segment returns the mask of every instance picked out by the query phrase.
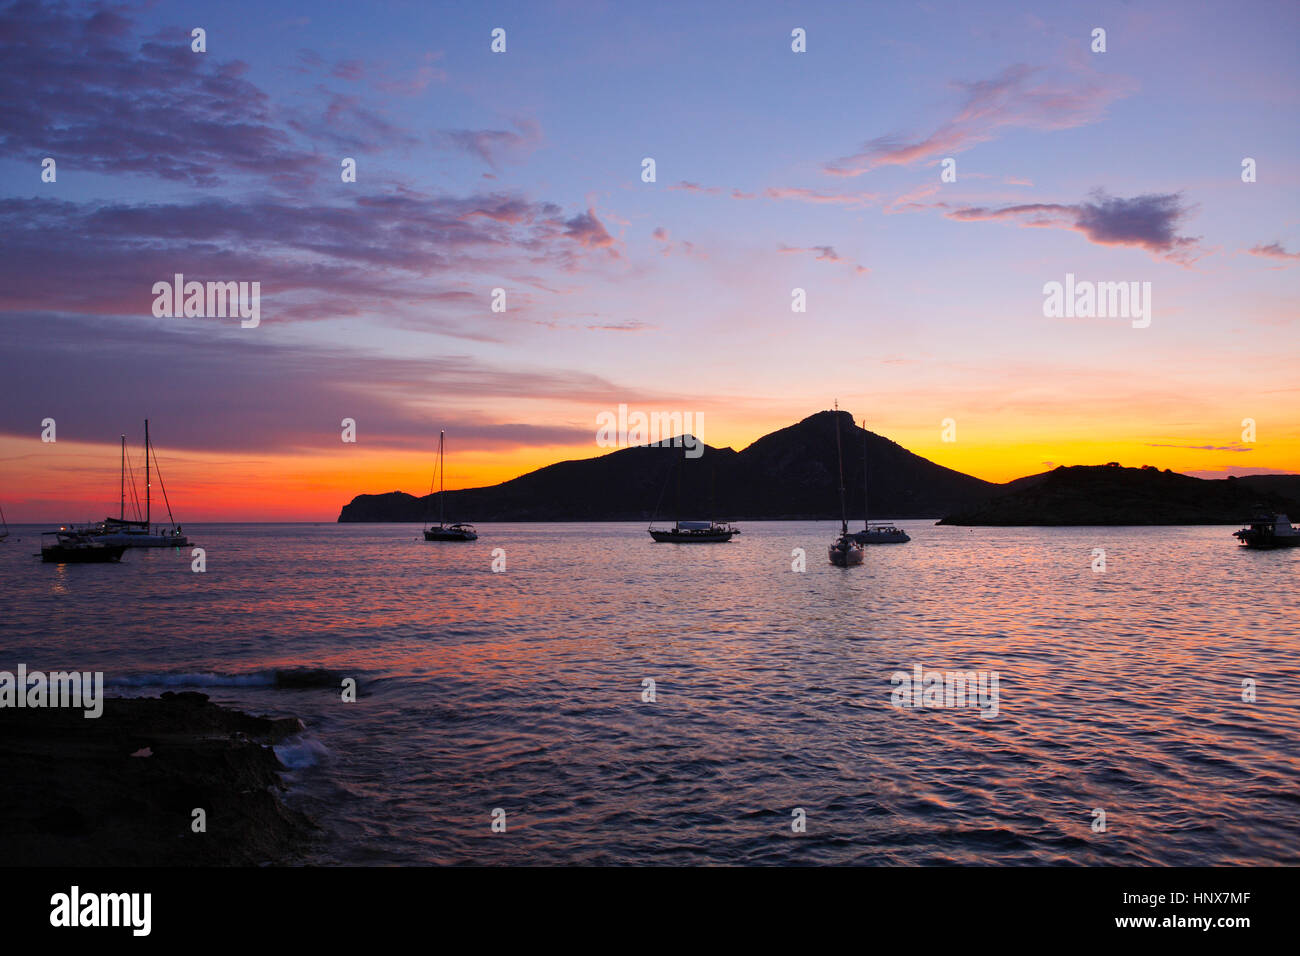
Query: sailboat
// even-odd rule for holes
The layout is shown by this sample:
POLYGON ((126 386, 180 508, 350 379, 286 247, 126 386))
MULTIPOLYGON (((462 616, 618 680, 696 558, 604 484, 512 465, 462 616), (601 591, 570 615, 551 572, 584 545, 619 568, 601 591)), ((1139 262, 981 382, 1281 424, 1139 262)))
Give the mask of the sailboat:
MULTIPOLYGON (((675 502, 675 517, 673 529, 654 529, 654 515, 648 531, 656 543, 718 543, 727 542, 740 531, 729 523, 716 521, 711 518, 707 521, 691 520, 684 521, 680 519, 680 503, 681 473, 685 458, 685 448, 683 444, 683 454, 676 467, 677 487, 675 502)), ((711 485, 711 505, 712 503, 712 483, 711 485)))
POLYGON ((4 517, 2 506, 0 506, 0 525, 4 529, 0 531, 0 541, 5 540, 9 535, 9 530, 7 526, 7 522, 4 517))
POLYGON ((876 544, 907 543, 911 537, 891 523, 879 522, 873 527, 869 519, 868 476, 867 459, 869 436, 866 432, 866 422, 864 418, 862 425, 864 432, 864 529, 852 535, 858 544, 876 544))
MULTIPOLYGON (((120 545, 131 548, 179 547, 189 545, 181 527, 175 523, 150 438, 149 420, 145 418, 145 511, 143 520, 133 520, 125 518, 125 491, 127 475, 126 440, 123 434, 121 441, 120 503, 119 517, 106 517, 102 522, 78 530, 81 534, 94 538, 97 542, 112 546, 120 545), (151 490, 152 482, 151 459, 154 470, 158 470, 158 478, 168 512, 169 526, 153 528, 151 518, 151 490)), ((133 495, 135 486, 132 478, 133 495)))
POLYGON ((839 470, 839 490, 841 509, 841 532, 837 539, 829 546, 828 553, 830 562, 837 566, 845 567, 862 564, 865 552, 848 530, 846 512, 842 454, 838 414, 838 406, 836 402, 835 412, 837 455, 839 470))
MULTIPOLYGON (((477 533, 471 524, 459 522, 450 524, 445 523, 445 431, 440 431, 438 458, 435 468, 435 477, 439 478, 439 521, 437 528, 426 526, 423 533, 425 541, 471 541, 477 539, 477 533)), ((431 481, 431 495, 433 490, 431 481)))

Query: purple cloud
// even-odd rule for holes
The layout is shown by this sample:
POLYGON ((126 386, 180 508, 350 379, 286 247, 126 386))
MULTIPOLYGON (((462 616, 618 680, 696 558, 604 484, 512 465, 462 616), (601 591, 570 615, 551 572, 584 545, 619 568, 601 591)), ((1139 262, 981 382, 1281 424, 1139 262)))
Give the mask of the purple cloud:
POLYGON ((1205 253, 1198 246, 1199 238, 1176 235, 1182 221, 1194 212, 1194 208, 1184 203, 1180 193, 1143 195, 1131 198, 1112 197, 1098 190, 1089 201, 1070 205, 1049 203, 1019 204, 997 208, 981 207, 966 207, 946 213, 949 218, 960 221, 983 221, 1008 220, 1029 227, 1065 228, 1079 232, 1092 242, 1101 245, 1139 247, 1161 258, 1187 264, 1205 253))

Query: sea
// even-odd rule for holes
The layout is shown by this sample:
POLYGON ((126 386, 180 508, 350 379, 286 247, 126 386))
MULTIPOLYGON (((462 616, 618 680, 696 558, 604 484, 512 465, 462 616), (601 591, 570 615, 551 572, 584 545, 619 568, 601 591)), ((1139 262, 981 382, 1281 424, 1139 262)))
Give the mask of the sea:
POLYGON ((1257 553, 1237 547, 1229 527, 960 528, 904 520, 910 544, 870 546, 862 567, 831 567, 826 552, 838 522, 751 522, 728 544, 654 544, 641 523, 481 524, 477 542, 423 542, 419 526, 400 524, 186 524, 204 571, 191 548, 128 551, 120 564, 56 566, 38 560, 39 528, 18 526, 0 547, 0 669, 103 671, 111 695, 142 696, 190 689, 247 712, 300 718, 304 731, 279 746, 289 802, 321 827, 306 860, 313 864, 626 865, 1300 865, 1300 549, 1257 553))

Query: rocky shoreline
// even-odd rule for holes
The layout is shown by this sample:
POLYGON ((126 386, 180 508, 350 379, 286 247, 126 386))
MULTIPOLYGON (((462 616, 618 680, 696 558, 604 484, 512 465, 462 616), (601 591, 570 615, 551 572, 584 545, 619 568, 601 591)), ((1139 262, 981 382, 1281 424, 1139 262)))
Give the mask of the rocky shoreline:
POLYGON ((283 766, 270 745, 302 732, 298 719, 257 717, 214 704, 201 693, 164 693, 160 698, 107 698, 102 717, 87 720, 79 709, 5 709, 0 715, 0 859, 10 866, 242 866, 295 863, 303 856, 317 829, 307 816, 286 806, 281 799, 283 766), (196 808, 204 811, 206 832, 195 832, 196 808))

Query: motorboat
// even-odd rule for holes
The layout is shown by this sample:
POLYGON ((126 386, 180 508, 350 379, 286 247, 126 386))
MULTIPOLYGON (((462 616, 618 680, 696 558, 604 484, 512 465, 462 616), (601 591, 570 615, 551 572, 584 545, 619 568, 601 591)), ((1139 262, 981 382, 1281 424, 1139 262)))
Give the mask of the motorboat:
POLYGON ((92 535, 73 530, 61 530, 43 533, 43 537, 51 537, 52 541, 42 543, 41 552, 42 561, 50 563, 102 563, 119 561, 126 549, 126 545, 110 544, 92 535))
POLYGON ((1300 546, 1300 530, 1292 526, 1287 515, 1269 512, 1259 512, 1251 520, 1249 527, 1235 532, 1233 536, 1237 538, 1242 546, 1255 549, 1270 549, 1300 546))
POLYGON ((882 544, 905 543, 911 540, 909 535, 892 524, 884 523, 869 524, 864 530, 852 533, 854 540, 860 544, 882 544))

